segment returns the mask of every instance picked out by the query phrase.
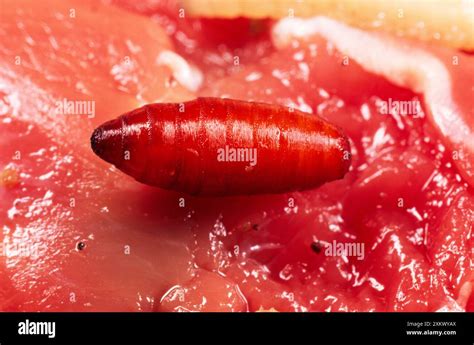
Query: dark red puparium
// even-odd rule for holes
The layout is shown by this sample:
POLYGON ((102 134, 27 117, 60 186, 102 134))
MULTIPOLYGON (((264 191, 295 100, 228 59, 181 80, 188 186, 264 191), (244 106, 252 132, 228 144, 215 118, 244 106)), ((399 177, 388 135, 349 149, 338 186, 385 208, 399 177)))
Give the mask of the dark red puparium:
POLYGON ((280 193, 314 188, 326 182, 342 178, 350 167, 350 145, 346 136, 335 126, 316 116, 282 106, 217 98, 199 98, 192 101, 181 103, 150 104, 125 114, 98 127, 92 134, 91 145, 94 152, 103 159, 142 183, 194 195, 234 195, 280 193), (232 156, 232 152, 242 154, 232 156))

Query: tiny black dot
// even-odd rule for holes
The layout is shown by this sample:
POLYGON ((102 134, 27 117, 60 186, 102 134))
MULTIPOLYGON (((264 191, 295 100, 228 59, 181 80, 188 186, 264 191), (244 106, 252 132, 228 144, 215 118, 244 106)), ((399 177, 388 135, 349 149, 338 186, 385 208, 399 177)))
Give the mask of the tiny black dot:
POLYGON ((76 246, 76 249, 80 251, 81 251, 85 248, 86 244, 85 243, 81 241, 82 242, 78 242, 76 246))
POLYGON ((258 224, 254 224, 253 223, 252 228, 254 231, 258 231, 259 227, 259 225, 258 224))
POLYGON ((319 254, 321 251, 322 247, 320 243, 318 242, 312 242, 311 244, 311 248, 315 253, 319 254))

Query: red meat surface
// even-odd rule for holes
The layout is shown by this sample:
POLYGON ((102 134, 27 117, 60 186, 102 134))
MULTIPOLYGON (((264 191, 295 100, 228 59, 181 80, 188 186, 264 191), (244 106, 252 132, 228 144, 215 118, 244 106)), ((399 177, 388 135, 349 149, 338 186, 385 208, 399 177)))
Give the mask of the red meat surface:
MULTIPOLYGON (((423 96, 364 70, 358 63, 343 64, 344 56, 318 35, 296 46, 276 49, 270 39, 271 22, 254 22, 243 18, 231 21, 180 18, 174 2, 145 2, 138 7, 131 1, 98 2, 88 1, 1 1, 0 36, 0 214, 2 254, 0 258, 0 309, 6 311, 251 311, 274 309, 280 311, 401 311, 474 310, 472 293, 474 193, 453 161, 453 156, 445 140, 429 119, 423 96), (269 196, 210 198, 202 199, 143 186, 98 159, 90 149, 89 138, 95 126, 145 103, 188 100, 197 96, 215 96, 296 106, 302 110, 316 113, 342 128, 351 140, 353 155, 351 171, 343 178, 311 191, 269 196), (159 53, 166 50, 175 51, 202 71, 205 81, 195 94, 175 81, 171 70, 156 63, 159 53), (95 117, 56 114, 56 102, 65 99, 95 101, 95 117), (418 114, 380 112, 381 101, 421 101, 422 111, 418 114), (364 257, 325 254, 326 247, 333 242, 364 244, 364 257)), ((444 62, 454 54, 461 55, 461 66, 449 69, 454 89, 466 84, 472 90, 473 57, 459 52, 438 49, 433 53, 444 62)), ((472 127, 473 120, 471 98, 457 96, 456 101, 472 127)))

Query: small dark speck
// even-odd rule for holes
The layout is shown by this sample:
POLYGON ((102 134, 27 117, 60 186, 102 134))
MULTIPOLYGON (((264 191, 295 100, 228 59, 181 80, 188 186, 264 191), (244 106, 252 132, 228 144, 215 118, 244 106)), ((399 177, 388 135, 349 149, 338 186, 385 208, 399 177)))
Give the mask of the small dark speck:
POLYGON ((259 229, 259 225, 257 224, 252 224, 252 226, 251 226, 254 231, 258 231, 259 229))
POLYGON ((78 242, 76 246, 76 248, 78 251, 82 251, 85 247, 87 245, 83 242, 78 242))
POLYGON ((321 252, 322 248, 321 244, 318 242, 312 242, 310 248, 311 246, 311 248, 315 253, 319 254, 321 252))

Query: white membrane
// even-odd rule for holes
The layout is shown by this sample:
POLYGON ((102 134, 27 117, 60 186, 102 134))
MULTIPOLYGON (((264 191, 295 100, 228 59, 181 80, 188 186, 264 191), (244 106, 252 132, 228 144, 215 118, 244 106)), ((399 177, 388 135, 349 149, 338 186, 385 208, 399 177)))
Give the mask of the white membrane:
POLYGON ((167 66, 172 72, 173 77, 184 87, 193 92, 197 91, 203 83, 203 75, 201 71, 195 67, 190 65, 185 59, 178 54, 168 50, 164 50, 166 51, 161 52, 156 61, 157 65, 167 66))

